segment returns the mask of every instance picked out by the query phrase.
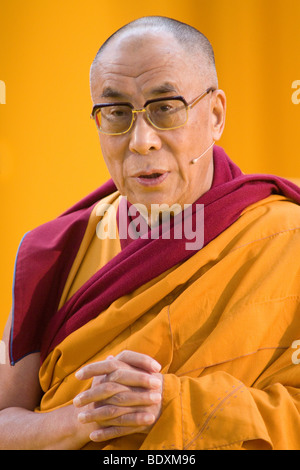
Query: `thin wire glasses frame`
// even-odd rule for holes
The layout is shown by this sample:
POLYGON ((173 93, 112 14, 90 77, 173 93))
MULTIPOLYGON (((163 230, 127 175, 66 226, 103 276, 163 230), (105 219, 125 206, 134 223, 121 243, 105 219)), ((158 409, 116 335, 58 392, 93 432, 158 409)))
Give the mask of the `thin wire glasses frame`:
POLYGON ((131 103, 127 102, 115 102, 111 103, 95 104, 93 107, 90 117, 95 120, 97 128, 99 132, 108 135, 121 135, 129 132, 133 125, 136 119, 137 113, 145 113, 147 119, 150 124, 155 128, 161 130, 170 130, 179 128, 183 126, 187 123, 188 119, 188 111, 201 101, 205 96, 211 92, 215 91, 215 87, 209 87, 191 102, 188 104, 182 95, 163 98, 150 99, 146 101, 143 108, 139 109, 134 109, 134 107, 131 103), (171 127, 160 127, 154 123, 148 113, 147 106, 153 103, 164 102, 173 100, 181 101, 183 103, 186 110, 186 118, 184 122, 177 126, 171 127), (126 130, 119 132, 109 132, 105 131, 98 125, 96 115, 98 111, 109 106, 126 106, 130 108, 132 113, 131 122, 126 130))

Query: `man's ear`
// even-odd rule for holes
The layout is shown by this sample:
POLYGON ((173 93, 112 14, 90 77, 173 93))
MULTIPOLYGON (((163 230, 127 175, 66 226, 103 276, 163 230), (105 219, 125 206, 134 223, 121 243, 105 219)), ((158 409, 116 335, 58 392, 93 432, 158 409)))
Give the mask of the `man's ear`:
POLYGON ((226 108, 226 98, 225 94, 223 90, 217 89, 212 93, 211 104, 211 108, 212 118, 211 122, 212 128, 212 137, 214 141, 218 141, 221 137, 224 129, 225 124, 226 108))

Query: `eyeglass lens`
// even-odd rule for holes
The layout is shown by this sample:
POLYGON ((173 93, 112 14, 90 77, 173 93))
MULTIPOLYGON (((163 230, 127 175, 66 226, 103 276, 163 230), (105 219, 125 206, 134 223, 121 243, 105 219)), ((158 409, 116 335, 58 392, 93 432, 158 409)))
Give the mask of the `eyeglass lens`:
MULTIPOLYGON (((182 126, 187 121, 187 110, 185 104, 179 99, 177 100, 163 100, 150 103, 146 106, 146 114, 149 121, 156 127, 162 129, 169 129, 182 126)), ((120 105, 113 105, 100 108, 96 111, 95 117, 98 128, 107 133, 122 133, 127 131, 131 127, 135 112, 127 105, 122 104, 120 105)))

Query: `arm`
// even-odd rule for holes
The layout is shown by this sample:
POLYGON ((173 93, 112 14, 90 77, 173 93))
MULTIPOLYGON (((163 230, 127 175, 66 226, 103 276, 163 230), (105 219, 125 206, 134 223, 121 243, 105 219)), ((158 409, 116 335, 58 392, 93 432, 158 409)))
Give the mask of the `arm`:
POLYGON ((38 352, 25 357, 14 366, 10 366, 8 354, 9 335, 11 319, 9 319, 4 332, 3 340, 6 348, 6 359, 5 364, 0 364, 0 449, 6 450, 73 449, 80 448, 89 441, 89 434, 92 429, 80 424, 77 418, 78 413, 76 408, 72 405, 55 410, 48 413, 39 413, 34 411, 39 404, 42 394, 39 383, 38 376, 40 361, 38 352))

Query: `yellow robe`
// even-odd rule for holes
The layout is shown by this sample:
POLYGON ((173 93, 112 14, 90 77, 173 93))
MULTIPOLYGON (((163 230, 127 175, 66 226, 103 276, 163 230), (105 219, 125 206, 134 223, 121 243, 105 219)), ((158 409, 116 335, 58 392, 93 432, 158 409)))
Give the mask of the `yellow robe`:
MULTIPOLYGON (((148 354, 162 364, 164 377, 162 413, 148 435, 139 434, 118 438, 102 443, 88 443, 85 448, 110 450, 119 449, 163 450, 170 449, 300 449, 300 368, 295 341, 300 339, 300 278, 299 263, 300 241, 300 207, 281 196, 274 195, 249 207, 234 224, 188 260, 174 267, 130 294, 118 299, 96 318, 72 333, 48 355, 40 369, 40 381, 44 392, 39 411, 44 412, 69 404, 79 392, 90 387, 91 380, 83 382, 76 379, 74 373, 86 363, 104 359, 110 354, 115 355, 125 349, 148 354)), ((62 304, 87 280, 92 273, 121 249, 118 240, 100 240, 95 238, 95 228, 99 220, 94 211, 90 219, 89 227, 71 271, 62 299, 62 304), (98 258, 92 269, 89 260, 98 258), (107 252, 107 259, 100 254, 107 252)), ((112 197, 117 205, 119 199, 116 194, 112 197)))

